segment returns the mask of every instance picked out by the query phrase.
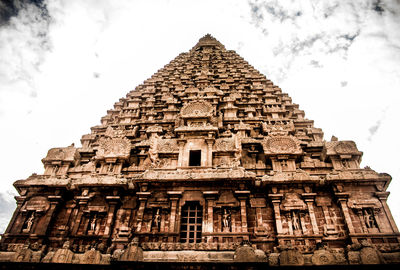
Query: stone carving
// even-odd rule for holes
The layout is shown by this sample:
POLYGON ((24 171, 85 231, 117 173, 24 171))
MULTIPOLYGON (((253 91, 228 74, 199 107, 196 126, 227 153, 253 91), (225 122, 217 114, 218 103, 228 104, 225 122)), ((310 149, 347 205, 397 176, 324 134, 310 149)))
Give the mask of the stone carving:
POLYGON ((281 251, 279 259, 280 259, 280 265, 282 266, 299 265, 297 266, 304 265, 304 258, 300 252, 293 247, 289 246, 283 246, 279 248, 283 251, 281 251))
POLYGON ((72 162, 78 159, 79 157, 79 153, 78 153, 76 148, 72 145, 68 147, 58 148, 53 148, 49 150, 46 157, 42 160, 43 162, 60 161, 67 161, 72 162))
POLYGON ((23 230, 23 232, 27 233, 30 232, 33 224, 33 221, 35 217, 35 212, 32 212, 31 216, 28 219, 26 223, 26 227, 23 230))
POLYGON ((99 148, 96 154, 96 158, 98 159, 113 158, 120 158, 125 159, 129 158, 131 147, 130 141, 126 138, 101 138, 99 141, 99 148))
POLYGON ((36 196, 31 198, 23 205, 23 206, 21 209, 22 211, 45 212, 49 209, 50 205, 46 197, 40 196, 36 196))
POLYGON ((336 263, 335 258, 332 254, 332 253, 327 250, 323 249, 320 249, 315 251, 312 257, 312 263, 315 265, 332 265, 336 263))
POLYGON ((230 151, 234 151, 236 150, 235 146, 235 142, 234 139, 226 138, 220 138, 222 139, 217 139, 214 145, 215 149, 215 151, 226 152, 230 151))
POLYGON ((101 252, 95 249, 96 248, 92 248, 88 250, 81 256, 80 263, 85 264, 101 264, 102 258, 101 252))
POLYGON ((160 153, 173 153, 178 151, 179 149, 178 145, 176 140, 170 139, 165 140, 161 139, 157 141, 157 151, 160 153))
POLYGON ((153 218, 154 226, 157 230, 159 230, 161 221, 160 209, 158 208, 153 218))
POLYGON ((224 209, 224 213, 223 211, 222 219, 223 231, 230 231, 231 229, 231 214, 225 207, 224 209))
POLYGON ((339 142, 334 148, 336 152, 336 153, 341 154, 347 154, 351 153, 358 152, 357 147, 356 147, 354 142, 347 141, 349 142, 339 142))
POLYGON ((143 259, 143 251, 141 247, 139 247, 138 239, 134 238, 130 244, 128 246, 120 258, 122 258, 119 260, 126 261, 142 261, 143 259))
POLYGON ((189 103, 184 106, 181 110, 181 116, 187 118, 207 117, 209 117, 212 115, 213 109, 212 105, 207 102, 203 101, 197 101, 195 102, 189 103))
POLYGON ((372 209, 364 209, 362 210, 363 220, 367 228, 376 228, 376 224, 375 219, 373 213, 374 212, 370 210, 372 209))
POLYGON ((70 249, 70 242, 68 241, 64 242, 64 243, 62 248, 57 250, 54 254, 51 260, 51 262, 56 263, 72 263, 74 255, 74 251, 73 253, 70 249))
POLYGON ((296 210, 305 210, 306 208, 306 206, 303 200, 301 199, 299 194, 295 193, 286 193, 281 205, 281 209, 285 211, 296 210))
POLYGON ((237 248, 234 255, 234 261, 241 262, 252 262, 257 261, 257 257, 254 248, 253 248, 249 245, 245 243, 244 245, 237 248))
POLYGON ((273 154, 297 154, 301 153, 301 149, 298 142, 297 141, 294 137, 284 136, 275 136, 271 137, 267 137, 263 143, 264 150, 266 153, 273 154))

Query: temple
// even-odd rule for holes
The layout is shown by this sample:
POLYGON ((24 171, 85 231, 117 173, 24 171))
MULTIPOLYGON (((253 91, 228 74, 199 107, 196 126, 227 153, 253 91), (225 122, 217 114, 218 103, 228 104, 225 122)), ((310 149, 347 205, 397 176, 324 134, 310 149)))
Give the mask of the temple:
POLYGON ((386 190, 391 180, 388 174, 376 172, 369 167, 359 168, 362 155, 353 141, 340 141, 334 137, 329 141, 324 141, 322 130, 315 127, 289 96, 248 63, 234 51, 228 50, 212 36, 206 35, 188 52, 181 54, 117 102, 101 120, 101 124, 91 128, 91 133, 82 136, 81 147, 70 146, 50 149, 43 160, 44 172, 13 183, 19 194, 16 198, 17 208, 1 240, 0 262, 62 263, 112 265, 123 262, 258 262, 267 266, 389 264, 400 263, 400 235, 386 201, 389 194, 386 190))

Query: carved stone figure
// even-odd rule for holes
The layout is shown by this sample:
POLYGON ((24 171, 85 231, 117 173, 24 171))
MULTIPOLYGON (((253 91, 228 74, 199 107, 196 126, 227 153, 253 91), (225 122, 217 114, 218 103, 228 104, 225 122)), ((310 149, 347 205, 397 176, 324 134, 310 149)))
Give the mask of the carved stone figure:
POLYGON ((153 218, 153 220, 155 228, 157 228, 158 231, 160 229, 161 217, 160 213, 160 209, 157 209, 156 213, 153 218))
POLYGON ((296 212, 293 211, 292 214, 292 225, 294 230, 300 230, 299 220, 296 212))
POLYGON ((26 222, 26 226, 24 230, 22 231, 26 232, 30 232, 33 225, 33 221, 35 217, 35 212, 32 212, 31 216, 30 216, 26 222))
POLYGON ((224 231, 230 231, 231 217, 230 211, 229 213, 225 207, 224 212, 222 218, 224 231))

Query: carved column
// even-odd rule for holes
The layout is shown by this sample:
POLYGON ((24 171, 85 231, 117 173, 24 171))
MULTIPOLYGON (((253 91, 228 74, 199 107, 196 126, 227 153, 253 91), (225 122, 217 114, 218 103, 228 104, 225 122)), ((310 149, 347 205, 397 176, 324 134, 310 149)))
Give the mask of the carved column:
POLYGON ((282 223, 280 209, 280 204, 283 197, 283 194, 268 194, 269 198, 270 198, 273 205, 275 218, 277 232, 278 236, 279 234, 283 234, 282 223))
POLYGON ((319 234, 319 230, 317 222, 315 215, 314 206, 314 202, 316 194, 317 193, 303 193, 302 196, 307 205, 309 213, 312 226, 314 235, 315 234, 319 234))
POLYGON ((391 213, 389 208, 387 204, 387 199, 390 193, 391 192, 375 192, 375 196, 379 199, 383 207, 383 211, 388 220, 392 231, 396 233, 400 232, 399 231, 391 213))
POLYGON ((378 230, 381 232, 383 232, 387 231, 385 224, 381 222, 381 218, 380 220, 379 215, 380 209, 372 209, 372 215, 374 216, 378 230))
POLYGON ((182 195, 182 192, 180 191, 168 191, 167 194, 169 195, 171 203, 170 219, 169 226, 169 231, 170 233, 174 233, 177 231, 176 228, 176 221, 178 213, 177 211, 178 209, 178 203, 179 199, 182 195))
POLYGON ((114 219, 115 210, 116 206, 120 200, 120 197, 118 196, 106 196, 106 200, 110 202, 108 202, 109 206, 109 210, 108 212, 106 224, 104 232, 104 236, 110 236, 112 230, 111 229, 114 219))
POLYGON ((286 215, 286 217, 288 224, 289 235, 294 235, 293 226, 291 212, 287 212, 286 215))
POLYGON ((339 193, 335 193, 336 196, 341 207, 349 233, 351 234, 355 233, 355 232, 351 219, 348 207, 347 208, 347 203, 349 195, 349 193, 341 192, 339 193))
POLYGON ((355 210, 358 216, 362 229, 362 230, 364 233, 368 233, 368 229, 365 223, 363 212, 363 209, 357 209, 355 210))
POLYGON ((251 207, 256 209, 256 231, 259 232, 265 232, 265 228, 263 223, 262 212, 262 208, 265 207, 266 207, 266 203, 265 198, 252 198, 251 197, 250 202, 251 207))
POLYGON ((250 194, 250 191, 235 191, 235 194, 240 202, 241 221, 241 232, 248 232, 247 219, 246 203, 247 199, 250 194))
POLYGON ((151 192, 137 192, 136 195, 138 196, 140 204, 139 203, 139 208, 137 213, 137 217, 136 232, 141 232, 143 221, 144 212, 148 198, 151 194, 151 192))
POLYGON ((178 139, 179 151, 178 162, 178 166, 176 167, 182 167, 183 165, 184 148, 184 146, 186 142, 186 140, 184 139, 178 139))
POLYGON ((212 154, 212 147, 214 140, 215 139, 206 139, 207 145, 208 146, 207 151, 207 161, 206 166, 208 167, 212 167, 213 164, 212 163, 213 159, 212 154))
POLYGON ((58 204, 62 197, 57 195, 51 195, 53 196, 48 196, 48 200, 50 201, 50 207, 48 211, 46 212, 42 226, 38 227, 35 228, 35 233, 38 235, 45 235, 48 228, 48 226, 50 222, 53 217, 55 209, 56 209, 58 204))
POLYGON ((72 230, 72 234, 75 235, 77 234, 81 221, 83 214, 83 209, 87 204, 90 198, 89 196, 76 196, 75 198, 79 205, 76 210, 75 217, 73 220, 72 230))
POLYGON ((207 215, 206 226, 204 226, 203 231, 206 232, 212 232, 214 231, 213 224, 213 209, 215 200, 216 200, 219 193, 218 191, 205 191, 204 190, 203 195, 206 200, 207 204, 207 215))

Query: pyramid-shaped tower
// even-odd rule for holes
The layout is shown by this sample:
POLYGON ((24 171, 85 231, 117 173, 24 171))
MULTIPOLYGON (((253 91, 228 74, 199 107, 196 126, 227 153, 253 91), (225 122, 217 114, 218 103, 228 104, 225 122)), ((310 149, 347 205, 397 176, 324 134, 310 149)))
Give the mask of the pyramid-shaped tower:
POLYGON ((206 35, 188 52, 181 54, 115 104, 101 120, 101 124, 91 128, 91 133, 81 137, 82 147, 73 146, 50 149, 43 161, 45 170, 42 175, 35 174, 14 184, 20 195, 16 197, 17 208, 1 241, 0 260, 46 263, 117 264, 130 261, 157 262, 258 262, 271 265, 372 264, 400 262, 399 233, 386 202, 388 195, 387 189, 391 177, 360 166, 362 154, 353 141, 323 140, 323 132, 304 116, 304 112, 277 86, 255 69, 234 51, 228 50, 212 36, 206 35))

